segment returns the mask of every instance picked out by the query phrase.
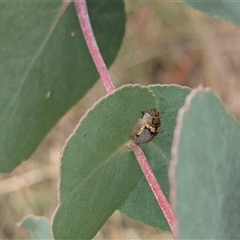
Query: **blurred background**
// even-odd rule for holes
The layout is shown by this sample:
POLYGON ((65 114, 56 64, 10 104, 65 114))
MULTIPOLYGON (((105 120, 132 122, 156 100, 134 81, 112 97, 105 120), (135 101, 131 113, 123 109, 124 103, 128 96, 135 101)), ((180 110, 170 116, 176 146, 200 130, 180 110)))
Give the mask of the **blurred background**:
MULTIPOLYGON (((239 87, 240 60, 239 49, 240 29, 232 24, 197 11, 181 3, 174 2, 126 1, 127 23, 125 37, 117 59, 110 69, 112 79, 116 87, 131 83, 136 83, 144 85, 155 84, 174 84, 185 85, 193 88, 201 84, 212 88, 224 103, 228 111, 233 114, 239 119, 240 115, 239 101, 240 101, 239 87)), ((100 98, 106 94, 101 82, 99 80, 82 100, 68 112, 48 135, 31 158, 9 174, 0 174, 0 239, 29 239, 26 231, 15 225, 26 215, 31 214, 51 218, 57 205, 59 172, 59 160, 62 147, 80 119, 91 106, 100 98)), ((99 232, 94 239, 172 239, 171 234, 142 224, 115 212, 99 232)))

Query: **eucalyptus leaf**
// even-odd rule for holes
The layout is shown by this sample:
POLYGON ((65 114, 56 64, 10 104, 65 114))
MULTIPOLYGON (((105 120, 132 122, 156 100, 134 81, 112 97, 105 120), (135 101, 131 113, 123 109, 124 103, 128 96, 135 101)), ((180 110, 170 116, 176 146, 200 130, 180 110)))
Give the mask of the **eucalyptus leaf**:
POLYGON ((224 0, 212 1, 208 1, 190 0, 180 0, 183 2, 188 4, 192 7, 206 13, 213 15, 222 19, 233 23, 239 26, 240 24, 240 2, 238 1, 228 1, 224 0))
POLYGON ((31 239, 35 239, 42 240, 52 239, 51 228, 49 220, 48 220, 44 217, 39 217, 28 215, 30 216, 26 216, 22 221, 23 222, 18 223, 18 226, 25 228, 28 232, 31 238, 31 239))
POLYGON ((158 136, 151 142, 142 146, 167 196, 169 191, 167 175, 170 153, 171 142, 178 108, 182 105, 190 89, 174 86, 162 86, 158 85, 146 87, 141 87, 137 85, 129 85, 121 88, 101 100, 85 117, 68 142, 63 152, 61 167, 60 202, 53 223, 53 230, 55 239, 66 238, 91 239, 115 210, 121 207, 122 212, 135 219, 162 229, 167 228, 163 215, 142 175, 140 168, 132 152, 128 147, 131 131, 135 123, 141 116, 141 111, 146 112, 153 108, 158 108, 162 117, 162 128, 158 136))
MULTIPOLYGON (((0 20, 1 24, 0 31, 0 66, 1 70, 0 85, 0 122, 1 126, 0 133, 0 172, 10 172, 24 160, 28 159, 49 131, 59 120, 93 85, 99 77, 88 50, 84 39, 73 2, 65 10, 66 1, 56 1, 52 2, 38 1, 33 2, 25 1, 18 2, 0 2, 0 20)), ((89 13, 93 29, 101 52, 105 61, 108 66, 114 61, 123 38, 125 26, 125 14, 123 1, 117 1, 111 2, 105 1, 87 1, 89 13)))
POLYGON ((127 144, 130 138, 130 134, 134 124, 141 116, 141 111, 147 111, 152 108, 156 108, 156 102, 153 93, 146 87, 142 87, 138 85, 127 85, 117 90, 112 94, 106 96, 93 107, 82 120, 65 147, 61 161, 61 171, 60 194, 59 206, 53 221, 53 231, 55 239, 91 239, 111 215, 125 200, 136 185, 141 174, 141 170, 132 152, 129 148, 127 144))
POLYGON ((240 125, 232 115, 227 114, 220 100, 210 91, 199 91, 194 93, 187 101, 178 120, 176 140, 177 143, 172 150, 174 156, 176 156, 176 161, 171 171, 176 174, 172 175, 174 183, 171 198, 176 208, 176 214, 178 221, 178 234, 179 239, 240 239, 240 192, 238 191, 240 182, 240 125))

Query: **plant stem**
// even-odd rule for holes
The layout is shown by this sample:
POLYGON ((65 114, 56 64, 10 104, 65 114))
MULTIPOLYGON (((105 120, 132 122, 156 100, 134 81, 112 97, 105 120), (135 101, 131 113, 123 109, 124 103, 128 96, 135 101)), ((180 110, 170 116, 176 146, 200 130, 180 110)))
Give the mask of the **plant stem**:
POLYGON ((85 0, 75 0, 74 2, 81 27, 89 50, 94 62, 107 93, 108 93, 112 92, 115 88, 112 82, 107 68, 102 57, 100 52, 93 32, 88 13, 86 2, 85 0))
MULTIPOLYGON (((108 93, 112 92, 115 88, 112 82, 108 71, 100 52, 93 32, 88 14, 86 2, 85 0, 75 0, 75 5, 82 30, 88 47, 91 55, 101 78, 105 88, 108 93)), ((163 212, 163 213, 167 220, 173 233, 174 228, 174 224, 175 218, 171 208, 160 186, 157 181, 151 168, 142 150, 139 145, 133 142, 131 146, 143 172, 157 201, 159 205, 163 212)))
POLYGON ((174 229, 175 217, 172 210, 170 205, 167 200, 155 176, 141 148, 137 143, 133 142, 132 142, 131 146, 136 157, 148 183, 160 207, 172 231, 172 232, 174 236, 174 229))

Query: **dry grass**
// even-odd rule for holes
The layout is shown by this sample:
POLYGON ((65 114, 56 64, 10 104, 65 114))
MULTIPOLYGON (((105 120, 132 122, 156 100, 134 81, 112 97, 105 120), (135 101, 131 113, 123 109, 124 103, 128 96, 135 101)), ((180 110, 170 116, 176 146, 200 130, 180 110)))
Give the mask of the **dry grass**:
MULTIPOLYGON (((145 85, 156 83, 172 84, 176 83, 193 87, 201 83, 205 86, 210 86, 219 96, 225 104, 228 110, 240 119, 239 98, 240 81, 237 80, 240 70, 239 66, 240 62, 238 50, 240 31, 237 27, 194 10, 180 3, 146 2, 129 2, 125 3, 128 16, 126 35, 118 58, 110 70, 111 75, 116 86, 120 86, 127 83, 139 83, 145 85)), ((59 171, 59 157, 61 149, 65 141, 83 114, 101 97, 106 93, 99 81, 84 98, 67 114, 63 118, 49 134, 30 160, 24 163, 10 174, 0 176, 0 239, 28 239, 25 231, 16 227, 16 223, 24 216, 28 214, 43 215, 50 219, 57 204, 57 195, 59 171)), ((107 222, 94 239, 163 239, 172 238, 168 233, 162 233, 156 229, 141 224, 125 217, 116 212, 107 222)))

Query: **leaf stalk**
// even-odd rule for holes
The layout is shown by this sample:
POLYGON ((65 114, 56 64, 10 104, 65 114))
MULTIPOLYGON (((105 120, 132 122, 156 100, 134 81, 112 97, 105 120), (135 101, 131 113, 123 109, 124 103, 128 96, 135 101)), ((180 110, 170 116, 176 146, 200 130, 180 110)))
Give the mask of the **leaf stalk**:
POLYGON ((171 207, 160 186, 148 162, 146 157, 139 144, 138 144, 133 141, 131 145, 131 147, 136 157, 144 175, 156 199, 168 223, 172 231, 173 235, 175 235, 174 233, 174 229, 175 217, 171 207))
POLYGON ((99 49, 93 32, 88 13, 86 1, 84 0, 76 0, 74 1, 77 12, 78 17, 83 33, 85 39, 91 56, 92 56, 94 62, 96 67, 107 93, 113 92, 115 88, 111 79, 107 68, 101 54, 99 49))
MULTIPOLYGON (((90 21, 87 8, 86 1, 84 0, 74 0, 75 5, 80 24, 82 29, 83 33, 85 39, 91 55, 107 93, 113 92, 115 88, 111 79, 107 68, 102 57, 95 38, 90 21)), ((151 189, 165 217, 174 235, 174 226, 175 218, 172 210, 159 184, 158 183, 156 178, 142 150, 138 144, 134 142, 132 142, 131 146, 136 157, 142 170, 151 189)))

